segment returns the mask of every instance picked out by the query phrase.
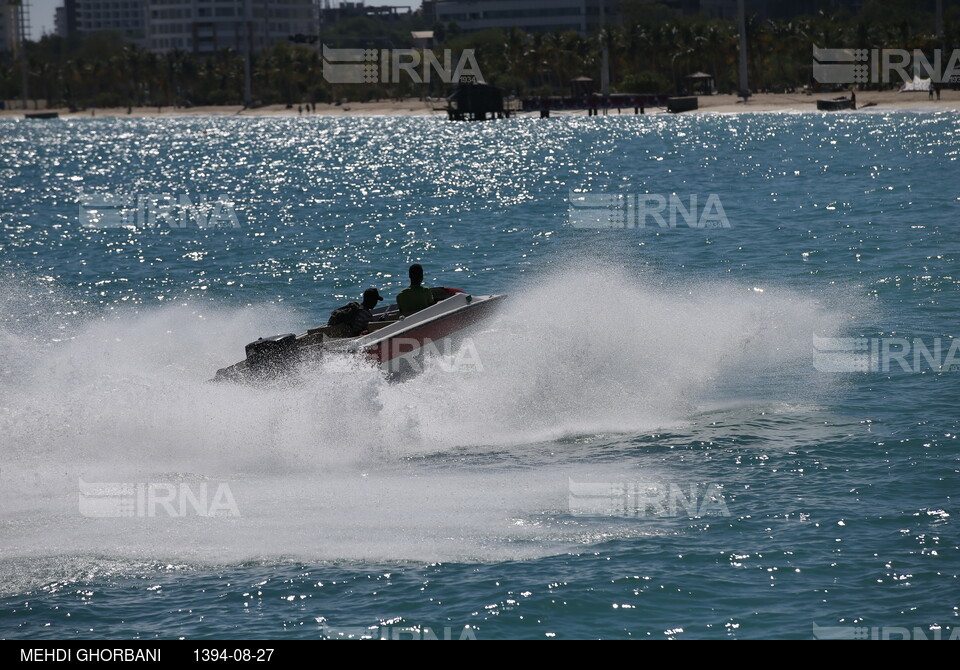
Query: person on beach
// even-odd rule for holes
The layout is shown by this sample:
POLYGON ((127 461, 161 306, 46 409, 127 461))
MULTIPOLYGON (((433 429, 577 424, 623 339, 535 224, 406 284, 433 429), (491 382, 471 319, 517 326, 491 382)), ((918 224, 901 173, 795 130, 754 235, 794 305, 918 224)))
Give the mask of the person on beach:
POLYGON ((436 303, 433 293, 429 288, 422 286, 423 278, 423 267, 418 264, 412 264, 409 269, 410 286, 397 294, 397 303, 402 316, 408 316, 436 303))

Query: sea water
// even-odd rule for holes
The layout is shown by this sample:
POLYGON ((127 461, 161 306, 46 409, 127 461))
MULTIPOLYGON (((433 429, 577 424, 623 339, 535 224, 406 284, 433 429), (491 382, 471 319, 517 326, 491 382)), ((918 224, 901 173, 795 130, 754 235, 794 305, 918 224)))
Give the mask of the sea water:
POLYGON ((960 114, 875 112, 854 114, 624 115, 454 123, 434 118, 184 118, 0 121, 0 638, 328 638, 332 637, 573 638, 696 638, 947 637, 960 628, 960 552, 958 548, 960 336, 960 114), (424 265, 427 285, 510 295, 500 313, 475 328, 460 349, 426 357, 422 375, 398 384, 361 360, 327 359, 282 382, 252 387, 208 382, 217 369, 243 358, 243 345, 261 336, 304 331, 372 285, 392 299, 414 261, 424 265), (707 225, 684 215, 713 198, 715 216, 707 225), (637 207, 668 203, 662 217, 636 217, 637 207), (591 198, 597 225, 585 225, 577 204, 591 198), (123 220, 102 214, 123 201, 123 220))

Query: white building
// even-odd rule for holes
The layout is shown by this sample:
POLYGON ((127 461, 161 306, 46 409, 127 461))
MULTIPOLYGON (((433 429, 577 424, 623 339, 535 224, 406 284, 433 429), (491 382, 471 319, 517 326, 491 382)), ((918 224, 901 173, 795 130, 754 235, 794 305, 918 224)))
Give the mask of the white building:
POLYGON ((244 49, 248 41, 252 50, 256 51, 297 34, 317 34, 317 0, 64 0, 64 6, 57 16, 57 30, 59 35, 62 26, 65 34, 89 34, 102 31, 115 31, 151 52, 164 53, 177 50, 193 53, 214 53, 225 48, 244 49))
POLYGON ((303 34, 317 34, 316 6, 314 0, 147 0, 147 50, 161 53, 178 50, 196 53, 213 53, 229 47, 241 52, 248 45, 255 52, 294 35, 303 34))
POLYGON ((127 39, 143 45, 145 36, 145 6, 150 0, 65 0, 62 23, 66 32, 77 34, 87 34, 105 31, 119 32, 127 39))
POLYGON ((437 21, 447 25, 454 23, 461 29, 469 31, 496 28, 505 29, 518 26, 522 30, 552 32, 573 30, 584 34, 600 25, 601 3, 604 3, 605 18, 612 23, 617 0, 437 0, 434 6, 437 21))

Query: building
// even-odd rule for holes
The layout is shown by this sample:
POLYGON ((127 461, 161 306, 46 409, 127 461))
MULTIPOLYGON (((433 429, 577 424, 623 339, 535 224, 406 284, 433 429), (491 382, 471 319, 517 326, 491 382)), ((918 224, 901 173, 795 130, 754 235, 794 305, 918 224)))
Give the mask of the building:
MULTIPOLYGON (((615 23, 618 0, 423 0, 424 15, 435 17, 436 21, 448 25, 452 23, 467 31, 495 28, 517 27, 530 31, 550 31, 576 30, 584 34, 593 30, 600 24, 600 8, 603 3, 606 20, 615 23)), ((745 0, 746 11, 763 19, 781 19, 844 8, 856 13, 863 7, 865 0, 745 0)), ((661 0, 657 4, 681 14, 690 15, 702 14, 712 18, 736 20, 738 11, 738 0, 661 0)))
POLYGON ((380 5, 367 5, 362 0, 358 1, 346 1, 333 5, 324 1, 318 11, 324 24, 334 24, 346 18, 365 17, 388 21, 396 19, 410 14, 412 9, 408 6, 380 5))
POLYGON ((16 52, 20 42, 20 8, 19 3, 14 0, 0 0, 0 53, 11 52, 16 52))
POLYGON ((605 19, 613 22, 616 0, 436 0, 432 5, 437 21, 445 25, 456 24, 461 30, 470 31, 497 28, 502 29, 516 27, 529 31, 555 32, 572 30, 585 34, 595 29, 600 24, 601 4, 604 8, 605 19))
POLYGON ((62 6, 55 8, 54 29, 54 34, 59 37, 66 38, 69 33, 67 25, 67 15, 65 6, 62 6))
MULTIPOLYGON (((799 16, 812 16, 821 11, 830 12, 845 8, 855 14, 859 12, 865 4, 865 0, 745 0, 745 11, 749 14, 756 15, 763 19, 787 19, 799 16)), ((699 7, 696 11, 701 12, 713 18, 719 18, 736 21, 738 9, 738 0, 698 0, 699 7)))
POLYGON ((255 52, 290 37, 317 34, 316 6, 313 0, 147 0, 147 50, 161 53, 178 50, 201 54, 207 54, 230 48, 241 51, 248 47, 255 52))
POLYGON ((0 53, 4 53, 10 50, 8 35, 9 27, 11 24, 11 15, 10 8, 5 0, 0 0, 0 53))
POLYGON ((61 24, 66 34, 81 35, 107 31, 120 33, 124 38, 143 46, 146 35, 145 18, 145 6, 149 0, 65 0, 62 16, 58 21, 57 29, 59 34, 61 24))
POLYGON ((248 45, 255 52, 280 40, 317 33, 317 0, 64 0, 64 6, 57 13, 57 34, 82 35, 106 31, 114 31, 149 51, 163 53, 177 50, 199 54, 212 53, 228 48, 243 50, 248 45))

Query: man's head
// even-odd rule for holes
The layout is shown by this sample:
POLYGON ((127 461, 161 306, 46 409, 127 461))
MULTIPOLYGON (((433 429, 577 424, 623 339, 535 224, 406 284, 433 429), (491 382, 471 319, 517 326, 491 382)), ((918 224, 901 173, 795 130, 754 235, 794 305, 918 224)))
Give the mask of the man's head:
POLYGON ((420 286, 423 281, 424 274, 422 266, 419 264, 412 264, 409 269, 409 277, 411 281, 411 286, 420 286))
POLYGON ((383 299, 376 288, 369 288, 363 292, 363 299, 362 306, 366 309, 371 309, 376 307, 377 303, 383 299))

